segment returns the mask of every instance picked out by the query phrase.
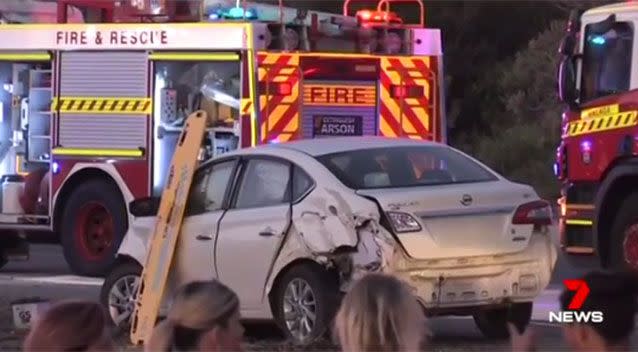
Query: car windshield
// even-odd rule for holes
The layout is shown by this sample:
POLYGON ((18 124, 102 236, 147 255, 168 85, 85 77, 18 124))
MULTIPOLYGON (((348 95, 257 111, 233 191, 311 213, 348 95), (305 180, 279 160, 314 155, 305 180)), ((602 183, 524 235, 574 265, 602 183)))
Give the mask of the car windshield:
POLYGON ((347 186, 353 189, 388 188, 484 182, 499 180, 494 174, 474 161, 454 149, 438 146, 413 146, 370 149, 363 149, 324 155, 316 158, 347 186))

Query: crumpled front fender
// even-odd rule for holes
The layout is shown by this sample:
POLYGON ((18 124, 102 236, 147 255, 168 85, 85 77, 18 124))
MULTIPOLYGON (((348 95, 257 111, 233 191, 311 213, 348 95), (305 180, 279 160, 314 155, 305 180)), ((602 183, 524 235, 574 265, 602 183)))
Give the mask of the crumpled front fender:
POLYGON ((349 283, 366 272, 382 270, 388 266, 398 246, 391 234, 379 225, 380 214, 378 206, 374 201, 353 193, 341 193, 333 189, 324 188, 314 190, 309 197, 293 207, 293 218, 291 227, 276 256, 266 286, 266 293, 270 292, 278 274, 297 259, 309 259, 328 268, 337 268, 341 281, 342 290, 347 290, 349 283))

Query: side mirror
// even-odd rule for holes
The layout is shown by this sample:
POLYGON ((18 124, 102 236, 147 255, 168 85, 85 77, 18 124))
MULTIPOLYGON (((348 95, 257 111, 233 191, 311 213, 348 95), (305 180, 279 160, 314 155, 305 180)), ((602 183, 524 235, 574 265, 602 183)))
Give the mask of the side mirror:
POLYGON ((576 37, 571 34, 567 34, 562 40, 559 47, 559 52, 561 55, 570 56, 574 55, 576 46, 576 37))
POLYGON ((147 197, 143 198, 137 199, 129 203, 129 209, 131 214, 136 217, 144 217, 153 216, 157 215, 159 208, 161 197, 147 197))
POLYGON ((570 33, 575 33, 579 32, 581 23, 580 22, 580 17, 582 13, 582 10, 578 9, 574 9, 570 11, 570 12, 568 21, 566 31, 570 33))
POLYGON ((572 106, 575 104, 577 98, 576 83, 575 65, 572 57, 564 57, 561 61, 558 68, 558 91, 559 99, 563 102, 572 106))

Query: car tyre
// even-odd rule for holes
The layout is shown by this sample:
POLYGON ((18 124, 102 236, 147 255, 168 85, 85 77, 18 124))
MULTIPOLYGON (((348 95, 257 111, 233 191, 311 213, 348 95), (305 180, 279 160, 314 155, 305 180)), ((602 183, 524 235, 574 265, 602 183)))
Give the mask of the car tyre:
POLYGON ((114 263, 117 251, 128 227, 127 209, 119 188, 113 183, 103 179, 94 179, 83 183, 73 190, 66 202, 61 221, 61 240, 65 258, 72 271, 77 275, 90 276, 105 276, 114 263))
POLYGON ((515 303, 508 307, 503 308, 482 310, 474 315, 474 320, 478 328, 485 337, 492 339, 504 339, 509 338, 508 322, 512 323, 516 326, 526 328, 531 321, 533 304, 530 301, 525 303, 515 303))
POLYGON ((131 318, 135 305, 135 297, 142 273, 142 266, 133 260, 127 260, 116 264, 112 271, 106 277, 100 292, 100 302, 108 313, 115 327, 117 332, 123 333, 129 331, 131 326, 131 318), (118 290, 119 295, 114 294, 114 290, 118 290), (122 296, 123 298, 117 297, 122 296))
POLYGON ((296 344, 307 345, 327 335, 331 330, 332 323, 340 302, 340 292, 337 278, 318 264, 303 264, 292 267, 278 281, 275 299, 277 323, 289 340, 296 344))

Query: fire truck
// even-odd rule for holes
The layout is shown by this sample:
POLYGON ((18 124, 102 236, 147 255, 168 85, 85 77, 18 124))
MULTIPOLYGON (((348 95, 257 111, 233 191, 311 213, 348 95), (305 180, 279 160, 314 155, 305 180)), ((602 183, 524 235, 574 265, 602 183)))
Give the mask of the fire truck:
POLYGON ((624 2, 595 8, 582 12, 572 11, 560 49, 561 58, 558 73, 559 96, 566 106, 562 119, 562 140, 557 150, 556 175, 562 181, 560 223, 561 246, 568 258, 582 265, 592 265, 614 270, 638 271, 638 125, 638 67, 635 59, 637 44, 635 30, 638 20, 638 2, 624 2))
POLYGON ((28 238, 35 232, 62 244, 67 263, 75 274, 99 276, 109 269, 129 223, 128 203, 135 199, 160 196, 166 177, 166 172, 184 122, 191 111, 203 108, 211 118, 201 158, 208 158, 230 150, 298 139, 351 135, 371 135, 445 141, 442 49, 439 29, 424 28, 425 9, 421 1, 381 0, 375 9, 357 9, 351 0, 344 1, 342 14, 303 11, 287 7, 235 1, 174 1, 142 0, 120 1, 60 0, 56 3, 29 1, 3 1, 0 5, 4 24, 0 25, 0 170, 2 189, 0 217, 0 235, 28 238), (405 22, 393 11, 398 1, 414 5, 420 16, 414 23, 405 22))

